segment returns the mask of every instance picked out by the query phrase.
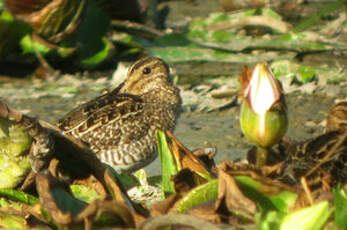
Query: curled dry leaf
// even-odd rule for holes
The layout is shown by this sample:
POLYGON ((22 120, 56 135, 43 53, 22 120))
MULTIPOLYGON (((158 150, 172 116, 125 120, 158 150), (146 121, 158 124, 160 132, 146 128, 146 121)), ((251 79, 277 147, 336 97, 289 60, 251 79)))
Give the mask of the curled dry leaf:
POLYGON ((9 108, 7 104, 1 101, 0 102, 0 117, 7 119, 13 120, 16 121, 20 121, 22 118, 22 113, 19 112, 10 108, 9 108))
POLYGON ((201 182, 199 176, 197 175, 192 171, 188 169, 184 169, 180 171, 175 175, 171 178, 174 183, 174 187, 177 194, 182 195, 186 193, 193 188, 200 184, 201 184, 201 182))
MULTIPOLYGON (((59 195, 62 197, 62 194, 58 194, 59 192, 59 183, 48 173, 39 173, 36 177, 37 190, 38 190, 41 206, 47 210, 49 214, 57 224, 62 225, 66 225, 71 224, 73 216, 82 209, 86 205, 81 202, 77 200, 70 200, 70 202, 73 201, 79 206, 77 211, 73 212, 73 210, 65 204, 63 202, 61 203, 57 200, 59 195)), ((63 197, 67 200, 67 196, 63 197)), ((69 198, 73 199, 72 196, 69 198)))
POLYGON ((212 179, 213 175, 203 162, 188 149, 170 132, 168 130, 166 133, 169 138, 171 139, 171 143, 170 148, 175 158, 176 164, 177 164, 179 169, 185 169, 185 168, 189 169, 197 174, 203 178, 208 179, 212 179))
POLYGON ((274 180, 274 179, 263 175, 258 171, 255 168, 255 166, 247 163, 238 162, 236 163, 230 161, 226 161, 219 165, 219 168, 223 170, 229 174, 233 176, 247 176, 260 183, 260 186, 256 189, 260 192, 272 196, 270 195, 275 195, 279 193, 283 190, 291 191, 291 192, 295 193, 299 190, 286 184, 278 180, 274 180))
POLYGON ((165 199, 165 200, 158 202, 157 202, 152 205, 151 206, 151 216, 159 216, 168 213, 169 211, 179 199, 181 197, 177 194, 172 194, 165 199))
POLYGON ((242 216, 250 220, 252 220, 257 210, 256 204, 242 193, 232 176, 220 168, 218 171, 219 178, 218 197, 215 207, 217 211, 223 215, 228 216, 232 213, 242 216), (225 213, 225 207, 229 213, 225 213))

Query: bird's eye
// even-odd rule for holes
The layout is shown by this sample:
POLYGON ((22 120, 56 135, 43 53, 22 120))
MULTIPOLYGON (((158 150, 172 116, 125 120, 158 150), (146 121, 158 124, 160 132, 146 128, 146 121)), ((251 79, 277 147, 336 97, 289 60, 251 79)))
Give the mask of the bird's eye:
POLYGON ((151 71, 152 70, 148 67, 147 67, 143 69, 143 74, 149 74, 151 71))

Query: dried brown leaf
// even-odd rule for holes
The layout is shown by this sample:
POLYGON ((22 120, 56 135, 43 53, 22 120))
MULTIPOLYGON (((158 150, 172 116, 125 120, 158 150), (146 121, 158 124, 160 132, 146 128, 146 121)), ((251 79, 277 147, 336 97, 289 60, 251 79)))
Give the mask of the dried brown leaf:
POLYGON ((184 169, 180 171, 170 179, 174 182, 174 186, 176 193, 182 195, 182 196, 193 188, 202 183, 200 181, 204 179, 190 170, 188 169, 184 169))
POLYGON ((240 79, 240 94, 243 95, 244 95, 245 90, 248 86, 251 79, 252 73, 252 72, 248 66, 244 66, 242 70, 241 76, 240 79))
POLYGON ((173 207, 177 200, 178 201, 180 197, 180 196, 176 194, 173 194, 169 196, 164 200, 159 202, 157 202, 152 205, 151 206, 151 216, 157 216, 169 213, 169 210, 173 207))
MULTIPOLYGON (((256 204, 242 193, 232 176, 226 172, 222 169, 219 169, 218 172, 219 177, 218 198, 216 202, 215 209, 221 213, 224 205, 230 213, 236 213, 246 217, 252 220, 257 210, 256 204)), ((222 213, 222 215, 228 216, 228 213, 222 213)))
POLYGON ((171 151, 174 155, 178 168, 183 169, 187 168, 201 176, 211 177, 211 173, 210 171, 203 162, 188 149, 169 131, 167 131, 167 136, 171 139, 171 143, 170 147, 171 151))
POLYGON ((57 186, 57 181, 48 173, 38 173, 36 176, 36 181, 37 189, 39 194, 40 202, 41 206, 45 208, 48 212, 51 217, 59 224, 62 225, 66 225, 71 224, 72 220, 72 213, 68 212, 65 212, 60 209, 58 204, 53 195, 51 189, 52 191, 53 187, 57 186))

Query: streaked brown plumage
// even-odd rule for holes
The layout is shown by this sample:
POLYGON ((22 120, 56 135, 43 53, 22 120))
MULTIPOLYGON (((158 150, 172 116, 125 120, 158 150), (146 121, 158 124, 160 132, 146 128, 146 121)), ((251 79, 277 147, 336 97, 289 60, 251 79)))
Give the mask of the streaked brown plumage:
POLYGON ((138 61, 129 68, 126 80, 119 86, 111 92, 96 98, 76 108, 59 121, 58 125, 66 135, 71 135, 85 142, 91 149, 95 151, 99 159, 103 162, 111 166, 119 172, 126 171, 131 172, 143 167, 153 161, 157 155, 157 150, 155 136, 155 130, 173 130, 181 109, 181 98, 179 94, 179 89, 174 86, 170 80, 169 73, 169 68, 163 60, 154 57, 150 57, 138 61))
POLYGON ((347 101, 342 101, 333 106, 330 111, 327 117, 326 130, 327 132, 332 131, 338 130, 343 131, 347 131, 347 101))

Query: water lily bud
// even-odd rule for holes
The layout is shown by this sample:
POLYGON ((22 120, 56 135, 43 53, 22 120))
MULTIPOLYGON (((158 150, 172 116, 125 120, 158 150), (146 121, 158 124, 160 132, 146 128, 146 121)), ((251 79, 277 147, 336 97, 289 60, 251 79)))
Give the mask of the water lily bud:
POLYGON ((32 140, 31 138, 24 128, 18 125, 14 122, 10 121, 6 119, 0 118, 0 188, 13 188, 17 186, 24 178, 30 170, 31 166, 28 154, 27 154, 30 148, 32 140))
POLYGON ((286 104, 285 104, 283 92, 280 82, 274 78, 273 74, 266 63, 258 64, 255 67, 252 75, 244 71, 241 81, 241 87, 244 100, 241 106, 240 122, 243 133, 258 146, 265 148, 267 148, 279 142, 285 133, 288 125, 287 112, 286 104))

